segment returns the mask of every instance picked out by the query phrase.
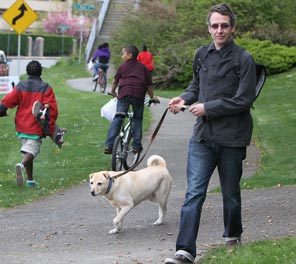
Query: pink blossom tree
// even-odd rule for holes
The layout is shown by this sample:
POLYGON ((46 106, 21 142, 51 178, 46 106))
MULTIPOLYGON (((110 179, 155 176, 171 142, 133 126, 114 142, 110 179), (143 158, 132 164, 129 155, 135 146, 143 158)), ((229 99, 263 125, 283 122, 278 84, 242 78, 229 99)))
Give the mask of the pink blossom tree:
POLYGON ((59 13, 49 13, 47 17, 48 18, 43 19, 43 25, 46 32, 51 33, 58 34, 62 34, 62 28, 64 28, 64 34, 74 36, 79 38, 81 27, 83 30, 83 37, 85 40, 88 36, 90 31, 91 23, 90 19, 88 17, 84 17, 83 25, 81 26, 79 22, 80 22, 80 18, 77 16, 73 16, 67 12, 61 12, 59 13))

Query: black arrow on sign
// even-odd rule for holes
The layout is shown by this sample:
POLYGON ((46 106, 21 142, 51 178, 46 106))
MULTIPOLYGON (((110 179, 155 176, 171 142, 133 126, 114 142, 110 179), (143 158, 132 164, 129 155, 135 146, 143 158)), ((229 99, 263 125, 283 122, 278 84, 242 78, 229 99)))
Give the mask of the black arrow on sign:
POLYGON ((26 10, 27 12, 27 9, 25 5, 26 4, 23 4, 17 9, 20 10, 20 14, 17 16, 12 20, 12 24, 15 25, 17 20, 18 20, 22 17, 24 16, 25 12, 26 10))

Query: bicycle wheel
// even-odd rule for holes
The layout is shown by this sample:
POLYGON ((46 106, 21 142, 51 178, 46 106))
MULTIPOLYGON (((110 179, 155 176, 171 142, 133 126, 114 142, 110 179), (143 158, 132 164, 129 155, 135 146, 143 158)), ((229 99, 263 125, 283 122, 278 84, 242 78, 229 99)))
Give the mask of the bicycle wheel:
POLYGON ((98 83, 96 82, 98 81, 93 81, 93 91, 95 92, 97 88, 98 83))
POLYGON ((123 154, 124 156, 123 149, 122 140, 120 136, 117 136, 115 140, 113 145, 111 166, 113 171, 120 171, 122 168, 123 162, 123 154))
POLYGON ((103 93, 105 92, 107 84, 106 75, 105 73, 102 73, 102 75, 100 79, 100 92, 103 93))
POLYGON ((124 151, 126 152, 126 156, 124 160, 123 161, 123 165, 126 170, 127 170, 133 166, 139 159, 140 157, 140 153, 133 153, 132 140, 132 135, 130 135, 127 142, 124 147, 125 148, 124 151))

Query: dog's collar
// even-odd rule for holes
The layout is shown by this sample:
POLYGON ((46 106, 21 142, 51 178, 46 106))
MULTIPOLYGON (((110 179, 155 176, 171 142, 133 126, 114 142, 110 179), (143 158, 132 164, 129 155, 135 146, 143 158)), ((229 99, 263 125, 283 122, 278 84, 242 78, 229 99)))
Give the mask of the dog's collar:
POLYGON ((107 189, 105 193, 105 195, 109 193, 112 187, 113 181, 114 183, 114 178, 110 177, 109 176, 109 181, 107 189))

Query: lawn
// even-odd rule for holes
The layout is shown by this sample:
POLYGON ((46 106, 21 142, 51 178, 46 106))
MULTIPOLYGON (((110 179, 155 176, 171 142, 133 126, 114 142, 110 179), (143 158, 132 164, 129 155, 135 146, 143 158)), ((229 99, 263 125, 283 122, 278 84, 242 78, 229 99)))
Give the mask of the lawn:
MULTIPOLYGON (((107 120, 100 117, 100 108, 111 98, 99 93, 92 93, 77 91, 72 89, 66 85, 65 80, 81 77, 89 76, 89 73, 84 69, 84 65, 76 62, 78 61, 64 61, 51 68, 44 70, 42 76, 43 80, 49 83, 54 89, 59 106, 59 111, 58 124, 62 127, 66 127, 68 131, 65 136, 65 143, 60 151, 49 138, 44 139, 42 144, 41 151, 34 164, 34 173, 36 181, 40 184, 40 188, 32 190, 25 187, 20 187, 15 185, 15 172, 14 168, 15 164, 21 161, 21 156, 19 151, 20 143, 15 135, 14 124, 14 117, 15 109, 8 110, 9 117, 0 118, 0 127, 1 131, 0 138, 1 149, 0 156, 1 163, 0 172, 0 208, 11 207, 16 205, 30 202, 36 199, 80 183, 88 180, 88 175, 92 172, 110 168, 110 155, 103 155, 104 142, 109 124, 107 120)), ((149 115, 145 112, 145 120, 149 121, 149 115)))
POLYGON ((253 243, 249 244, 244 244, 243 246, 228 250, 227 248, 221 247, 217 249, 209 250, 206 254, 206 256, 202 259, 201 264, 225 264, 223 263, 232 264, 296 264, 296 237, 288 237, 283 239, 275 240, 267 240, 253 243))

